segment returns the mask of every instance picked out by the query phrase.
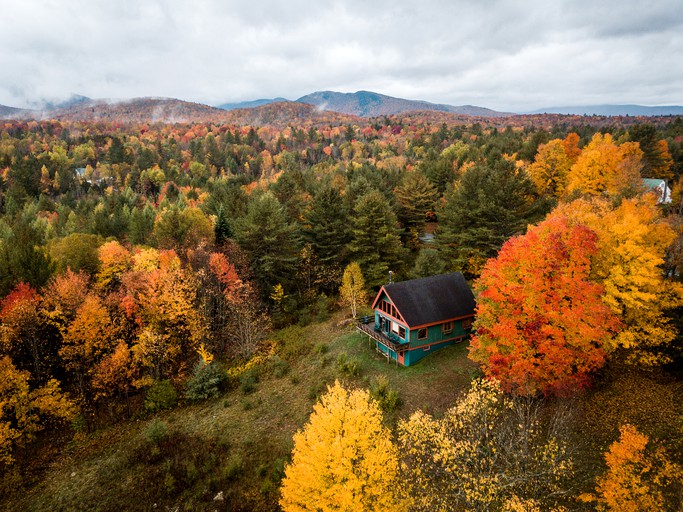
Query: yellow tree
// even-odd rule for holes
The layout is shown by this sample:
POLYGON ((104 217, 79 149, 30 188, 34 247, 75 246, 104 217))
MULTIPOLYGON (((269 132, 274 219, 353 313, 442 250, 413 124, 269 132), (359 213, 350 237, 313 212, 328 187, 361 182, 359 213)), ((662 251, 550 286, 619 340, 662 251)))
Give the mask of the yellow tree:
POLYGON ((613 443, 605 454, 607 469, 606 473, 597 479, 596 495, 581 495, 582 500, 597 502, 599 510, 626 512, 655 512, 663 510, 673 510, 672 506, 676 506, 671 499, 667 501, 666 486, 670 484, 680 487, 683 482, 683 472, 680 466, 671 462, 661 449, 648 450, 649 438, 629 424, 621 426, 619 440, 613 443))
POLYGON ((197 281, 187 269, 182 268, 179 259, 174 251, 159 251, 156 259, 158 267, 154 268, 151 262, 156 260, 148 255, 140 260, 141 270, 131 272, 123 277, 123 281, 128 294, 125 300, 133 314, 140 331, 133 348, 134 361, 140 366, 150 371, 152 378, 157 379, 178 376, 186 370, 190 360, 190 355, 195 353, 199 344, 206 336, 206 323, 203 316, 197 307, 197 281))
POLYGON ((34 390, 30 390, 29 383, 30 375, 28 371, 21 371, 16 368, 8 356, 1 356, 0 361, 0 463, 9 464, 13 462, 13 449, 31 440, 44 426, 43 417, 48 416, 69 420, 74 417, 76 409, 70 400, 61 393, 58 382, 53 379, 49 380, 45 386, 34 390))
POLYGON ((528 170, 529 174, 539 193, 557 196, 563 195, 566 189, 569 171, 572 165, 572 162, 566 152, 564 141, 559 139, 554 139, 545 144, 540 145, 534 162, 529 166, 528 170))
POLYGON ((96 279, 97 283, 101 288, 106 289, 118 284, 123 274, 129 269, 131 256, 129 251, 116 241, 112 241, 106 243, 99 247, 98 252, 100 267, 96 279))
POLYGON ((282 483, 280 504, 285 512, 308 511, 390 511, 399 509, 394 490, 398 483, 396 479, 398 468, 396 449, 391 440, 390 432, 382 424, 382 412, 366 390, 347 390, 336 382, 315 406, 309 421, 294 437, 294 448, 292 454, 292 463, 285 468, 285 477, 282 483))
POLYGON ((620 347, 626 349, 630 360, 650 365, 667 361, 667 357, 659 350, 673 341, 677 332, 663 313, 683 304, 683 286, 664 277, 662 269, 667 248, 675 238, 675 233, 671 227, 662 217, 655 198, 649 194, 641 197, 625 200, 615 209, 607 199, 578 200, 559 206, 550 216, 563 216, 575 224, 585 225, 598 234, 598 251, 591 261, 591 279, 603 285, 605 289, 603 300, 623 321, 626 327, 605 346, 610 352, 620 347))
POLYGON ((92 386, 95 391, 95 399, 102 399, 107 400, 117 396, 125 397, 127 401, 129 392, 132 388, 134 380, 134 371, 130 349, 125 341, 119 341, 113 352, 103 358, 96 367, 93 372, 92 386))
POLYGON ((358 306, 364 304, 367 300, 367 294, 365 288, 365 283, 360 266, 357 262, 352 262, 345 268, 342 279, 342 284, 340 290, 341 299, 344 304, 350 307, 353 319, 356 318, 358 306))
POLYGON ((113 351, 114 343, 112 336, 112 321, 106 308, 98 296, 90 293, 78 310, 74 319, 63 334, 63 345, 59 351, 60 356, 66 369, 72 373, 82 398, 87 401, 91 398, 89 393, 91 376, 100 360, 106 355, 113 351))
POLYGON ((470 390, 464 395, 439 419, 418 410, 410 418, 399 423, 399 445, 401 456, 401 474, 405 492, 410 497, 412 510, 446 511, 457 510, 532 510, 536 507, 551 511, 556 496, 566 493, 573 471, 573 465, 564 441, 554 434, 563 430, 559 416, 550 421, 557 427, 553 432, 544 429, 540 420, 541 412, 531 401, 507 398, 496 381, 479 379, 474 381, 470 390))
POLYGON ((596 133, 589 144, 584 148, 571 168, 568 175, 567 193, 580 192, 587 195, 607 196, 632 195, 640 189, 641 185, 640 170, 642 166, 642 153, 637 143, 629 142, 617 145, 610 134, 596 133))

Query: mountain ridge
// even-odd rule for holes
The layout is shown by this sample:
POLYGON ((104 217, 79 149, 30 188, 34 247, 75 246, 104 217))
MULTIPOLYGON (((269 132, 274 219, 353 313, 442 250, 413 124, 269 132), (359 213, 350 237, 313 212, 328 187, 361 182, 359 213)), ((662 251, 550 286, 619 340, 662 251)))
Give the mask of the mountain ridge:
POLYGON ((270 122, 285 123, 288 115, 294 120, 300 121, 306 116, 311 123, 319 122, 323 112, 330 113, 327 117, 339 123, 344 116, 365 118, 430 112, 491 119, 515 116, 552 115, 598 116, 605 117, 628 116, 660 116, 683 115, 683 106, 645 106, 633 104, 617 105, 596 105, 565 107, 549 107, 521 113, 500 112, 488 108, 470 105, 455 106, 394 97, 370 91, 343 93, 332 91, 316 91, 292 101, 282 97, 227 103, 215 106, 172 98, 147 97, 118 100, 94 99, 74 94, 62 101, 36 103, 38 107, 22 108, 0 105, 0 119, 37 120, 51 119, 85 121, 158 122, 168 123, 181 122, 230 122, 241 124, 250 121, 257 125, 270 122), (332 113, 341 114, 335 117, 332 113))
POLYGON ((545 114, 585 115, 589 116, 593 115, 610 117, 615 116, 656 116, 683 115, 683 106, 673 105, 651 106, 647 106, 635 104, 603 104, 601 105, 593 105, 554 107, 547 107, 523 113, 522 115, 545 114))
POLYGON ((311 104, 322 110, 329 110, 364 117, 373 117, 406 113, 416 111, 441 111, 481 117, 502 117, 513 115, 512 113, 499 112, 488 108, 469 105, 457 106, 433 103, 421 100, 413 100, 394 97, 370 91, 359 91, 352 93, 341 93, 333 91, 317 91, 301 97, 295 101, 311 104))

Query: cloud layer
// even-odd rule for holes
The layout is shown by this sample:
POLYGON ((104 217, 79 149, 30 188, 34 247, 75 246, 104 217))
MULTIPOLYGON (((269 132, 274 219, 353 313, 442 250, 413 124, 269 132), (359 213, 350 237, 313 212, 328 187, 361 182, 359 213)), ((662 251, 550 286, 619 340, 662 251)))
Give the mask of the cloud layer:
POLYGON ((123 98, 143 96, 167 96, 210 104, 277 96, 293 99, 316 90, 371 90, 391 95, 457 105, 473 104, 501 110, 523 111, 545 106, 608 103, 683 104, 683 11, 678 0, 652 2, 626 1, 452 1, 354 0, 331 2, 292 0, 285 2, 197 0, 144 1, 56 0, 27 0, 5 3, 0 16, 0 104, 23 107, 37 101, 64 98, 75 92, 94 98, 123 98))

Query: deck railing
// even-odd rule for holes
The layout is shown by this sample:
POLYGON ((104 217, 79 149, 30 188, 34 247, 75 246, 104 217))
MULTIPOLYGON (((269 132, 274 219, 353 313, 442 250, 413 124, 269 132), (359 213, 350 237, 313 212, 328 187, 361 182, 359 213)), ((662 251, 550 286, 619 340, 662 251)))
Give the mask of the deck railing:
POLYGON ((357 330, 375 340, 389 349, 393 350, 396 354, 400 354, 409 349, 409 343, 398 343, 391 339, 379 330, 375 329, 375 322, 367 323, 361 318, 356 325, 357 330))

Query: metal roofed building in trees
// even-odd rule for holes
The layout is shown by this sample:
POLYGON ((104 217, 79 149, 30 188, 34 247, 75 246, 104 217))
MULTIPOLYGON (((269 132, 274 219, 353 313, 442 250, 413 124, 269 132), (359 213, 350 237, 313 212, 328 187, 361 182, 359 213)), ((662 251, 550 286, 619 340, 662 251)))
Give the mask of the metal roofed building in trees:
POLYGON ((654 191, 658 197, 657 204, 671 204, 672 200, 671 195, 671 190, 667 184, 666 180, 660 179, 649 179, 647 178, 642 180, 644 187, 649 191, 654 191))
POLYGON ((457 272, 383 285, 379 291, 373 303, 374 315, 374 326, 371 322, 359 324, 358 329, 375 341, 376 349, 391 360, 405 366, 410 366, 432 352, 448 345, 462 341, 469 337, 475 313, 475 301, 471 290, 462 274, 457 272))

